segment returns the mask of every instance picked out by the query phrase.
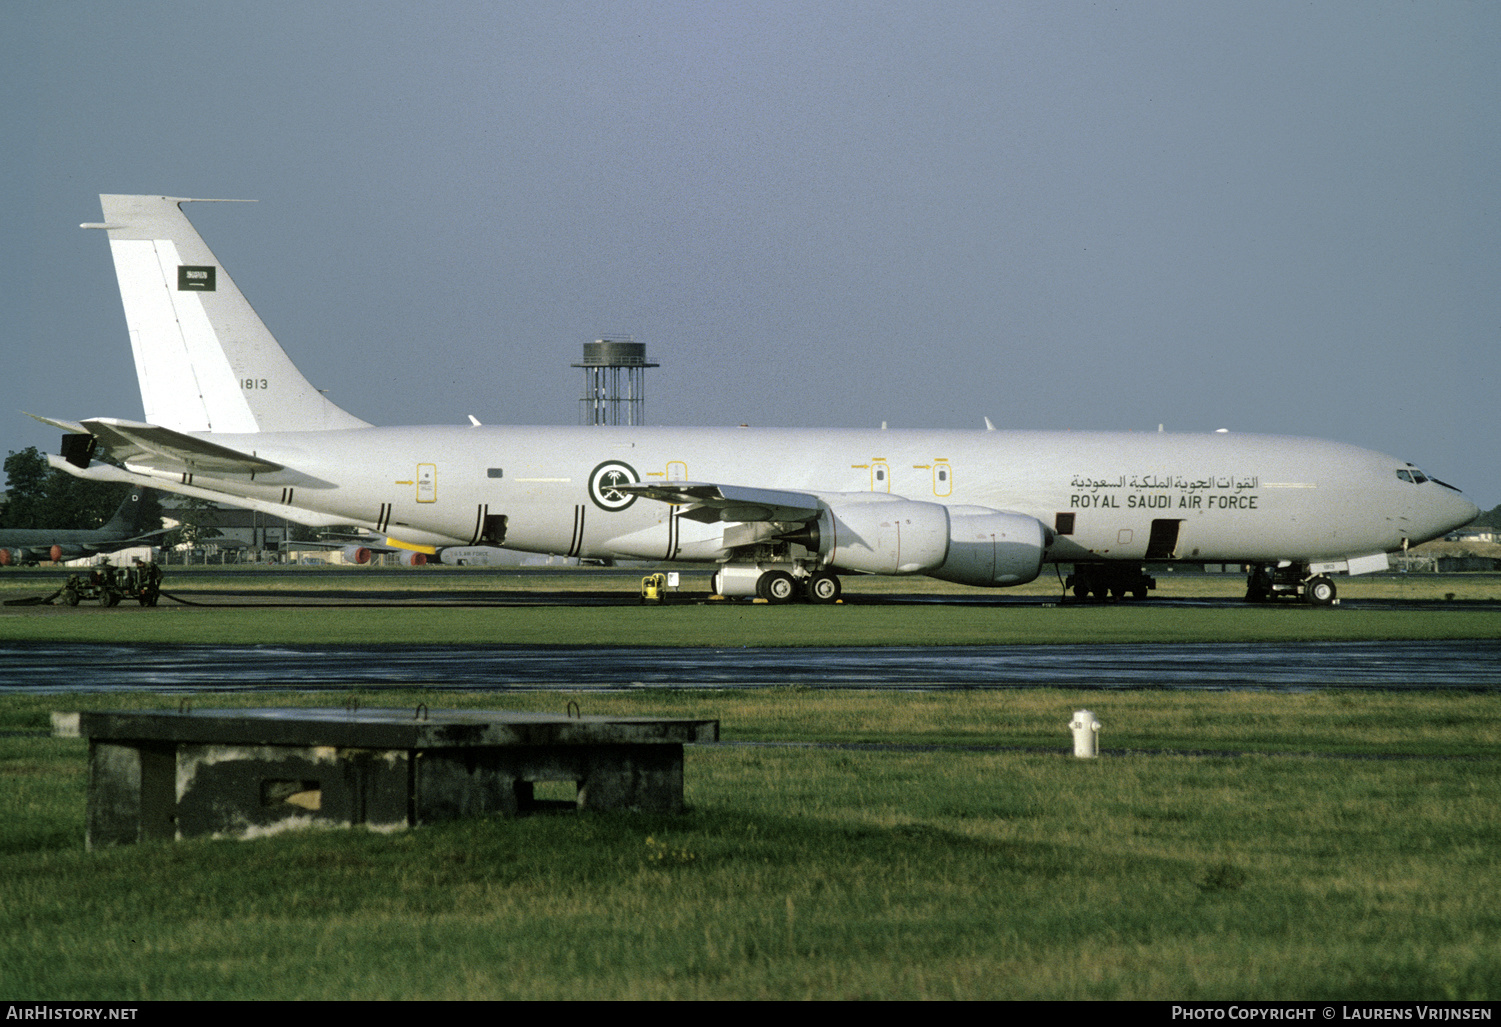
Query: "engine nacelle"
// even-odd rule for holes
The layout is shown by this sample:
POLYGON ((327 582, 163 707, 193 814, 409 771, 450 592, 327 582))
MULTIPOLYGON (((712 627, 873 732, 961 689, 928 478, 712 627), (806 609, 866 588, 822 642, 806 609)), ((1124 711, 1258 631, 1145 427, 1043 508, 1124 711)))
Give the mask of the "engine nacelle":
POLYGON ((49 558, 51 562, 56 563, 60 561, 62 557, 62 547, 54 543, 49 550, 49 558))
POLYGON ((345 562, 360 565, 369 563, 371 556, 371 551, 366 547, 355 545, 343 547, 342 555, 345 562))
POLYGON ((18 565, 22 562, 20 552, 21 551, 4 548, 0 548, 0 567, 18 565))
POLYGON ((1050 541, 1046 527, 1035 518, 1023 514, 998 511, 982 507, 954 507, 949 509, 950 537, 947 557, 940 567, 927 573, 932 577, 972 586, 995 586, 1024 584, 1035 579, 1041 571, 1044 555, 1050 541))
POLYGON ((1039 575, 1050 538, 1044 525, 1032 516, 973 506, 948 507, 934 503, 873 496, 832 500, 825 496, 825 513, 796 539, 823 555, 831 568, 877 574, 923 574, 957 583, 979 586, 1018 585, 1034 580, 1039 575))
POLYGON ((829 505, 817 524, 820 547, 829 566, 845 570, 885 575, 930 573, 945 562, 949 545, 949 517, 947 509, 939 504, 873 496, 829 505))
POLYGON ((399 556, 399 561, 402 566, 416 567, 425 565, 427 561, 427 556, 423 553, 412 551, 405 551, 399 556))

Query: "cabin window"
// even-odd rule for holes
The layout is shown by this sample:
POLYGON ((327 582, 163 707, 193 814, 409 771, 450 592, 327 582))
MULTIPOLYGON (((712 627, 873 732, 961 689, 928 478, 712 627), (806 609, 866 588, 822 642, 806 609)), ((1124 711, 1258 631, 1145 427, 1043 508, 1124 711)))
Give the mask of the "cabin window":
POLYGON ((503 478, 503 469, 497 467, 487 468, 487 477, 493 479, 498 479, 503 478))
POLYGON ((1055 519, 1055 533, 1059 535, 1073 535, 1075 527, 1075 514, 1071 512, 1061 512, 1056 514, 1055 519))

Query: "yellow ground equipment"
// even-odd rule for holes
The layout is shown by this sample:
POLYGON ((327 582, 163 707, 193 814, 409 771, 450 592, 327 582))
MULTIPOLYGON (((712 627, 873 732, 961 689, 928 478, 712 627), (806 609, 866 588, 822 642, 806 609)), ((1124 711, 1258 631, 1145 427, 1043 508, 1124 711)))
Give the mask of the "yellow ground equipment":
POLYGON ((651 603, 660 604, 666 601, 667 585, 667 575, 663 573, 656 573, 643 577, 641 584, 641 603, 646 604, 651 603))

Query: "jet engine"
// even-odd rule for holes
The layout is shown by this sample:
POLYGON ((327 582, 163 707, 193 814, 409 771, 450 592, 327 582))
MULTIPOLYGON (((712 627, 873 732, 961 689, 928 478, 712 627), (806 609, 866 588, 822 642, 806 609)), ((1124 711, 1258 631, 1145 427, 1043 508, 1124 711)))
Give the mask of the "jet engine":
POLYGON ((1027 515, 971 506, 948 507, 935 503, 863 495, 846 501, 825 499, 825 510, 818 520, 794 538, 822 554, 831 568, 877 574, 922 574, 971 586, 1021 585, 1038 577, 1051 536, 1040 521, 1027 515))
POLYGON ((0 567, 19 565, 22 561, 20 551, 3 548, 0 548, 0 567))
POLYGON ((361 565, 369 563, 371 556, 371 551, 366 547, 355 545, 349 545, 342 550, 343 559, 348 563, 361 565))
POLYGON ((403 552, 399 558, 401 565, 410 567, 423 566, 427 563, 427 557, 425 553, 407 551, 409 552, 403 552))
POLYGON ((949 509, 950 543, 944 565, 928 574, 940 579, 973 586, 999 586, 1023 584, 1034 580, 1040 573, 1045 553, 1052 540, 1051 533, 1040 521, 1027 515, 978 507, 953 507, 949 509))
POLYGON ((949 518, 946 508, 938 504, 898 499, 863 498, 830 505, 817 524, 827 565, 838 569, 884 575, 928 573, 942 565, 947 554, 949 539, 949 518))

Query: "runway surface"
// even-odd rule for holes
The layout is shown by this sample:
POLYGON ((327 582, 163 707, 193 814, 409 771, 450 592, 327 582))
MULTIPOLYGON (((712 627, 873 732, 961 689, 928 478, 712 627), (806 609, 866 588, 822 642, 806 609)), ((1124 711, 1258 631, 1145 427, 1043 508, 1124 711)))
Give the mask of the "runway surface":
POLYGON ((404 687, 423 684, 446 689, 543 690, 574 688, 752 688, 790 686, 824 689, 970 689, 1043 685, 1090 689, 1359 688, 1501 690, 1501 640, 1445 642, 1369 642, 1142 644, 730 649, 710 648, 450 645, 442 646, 251 646, 0 643, 0 689, 36 694, 121 690, 177 691, 244 691, 273 688, 404 687))

